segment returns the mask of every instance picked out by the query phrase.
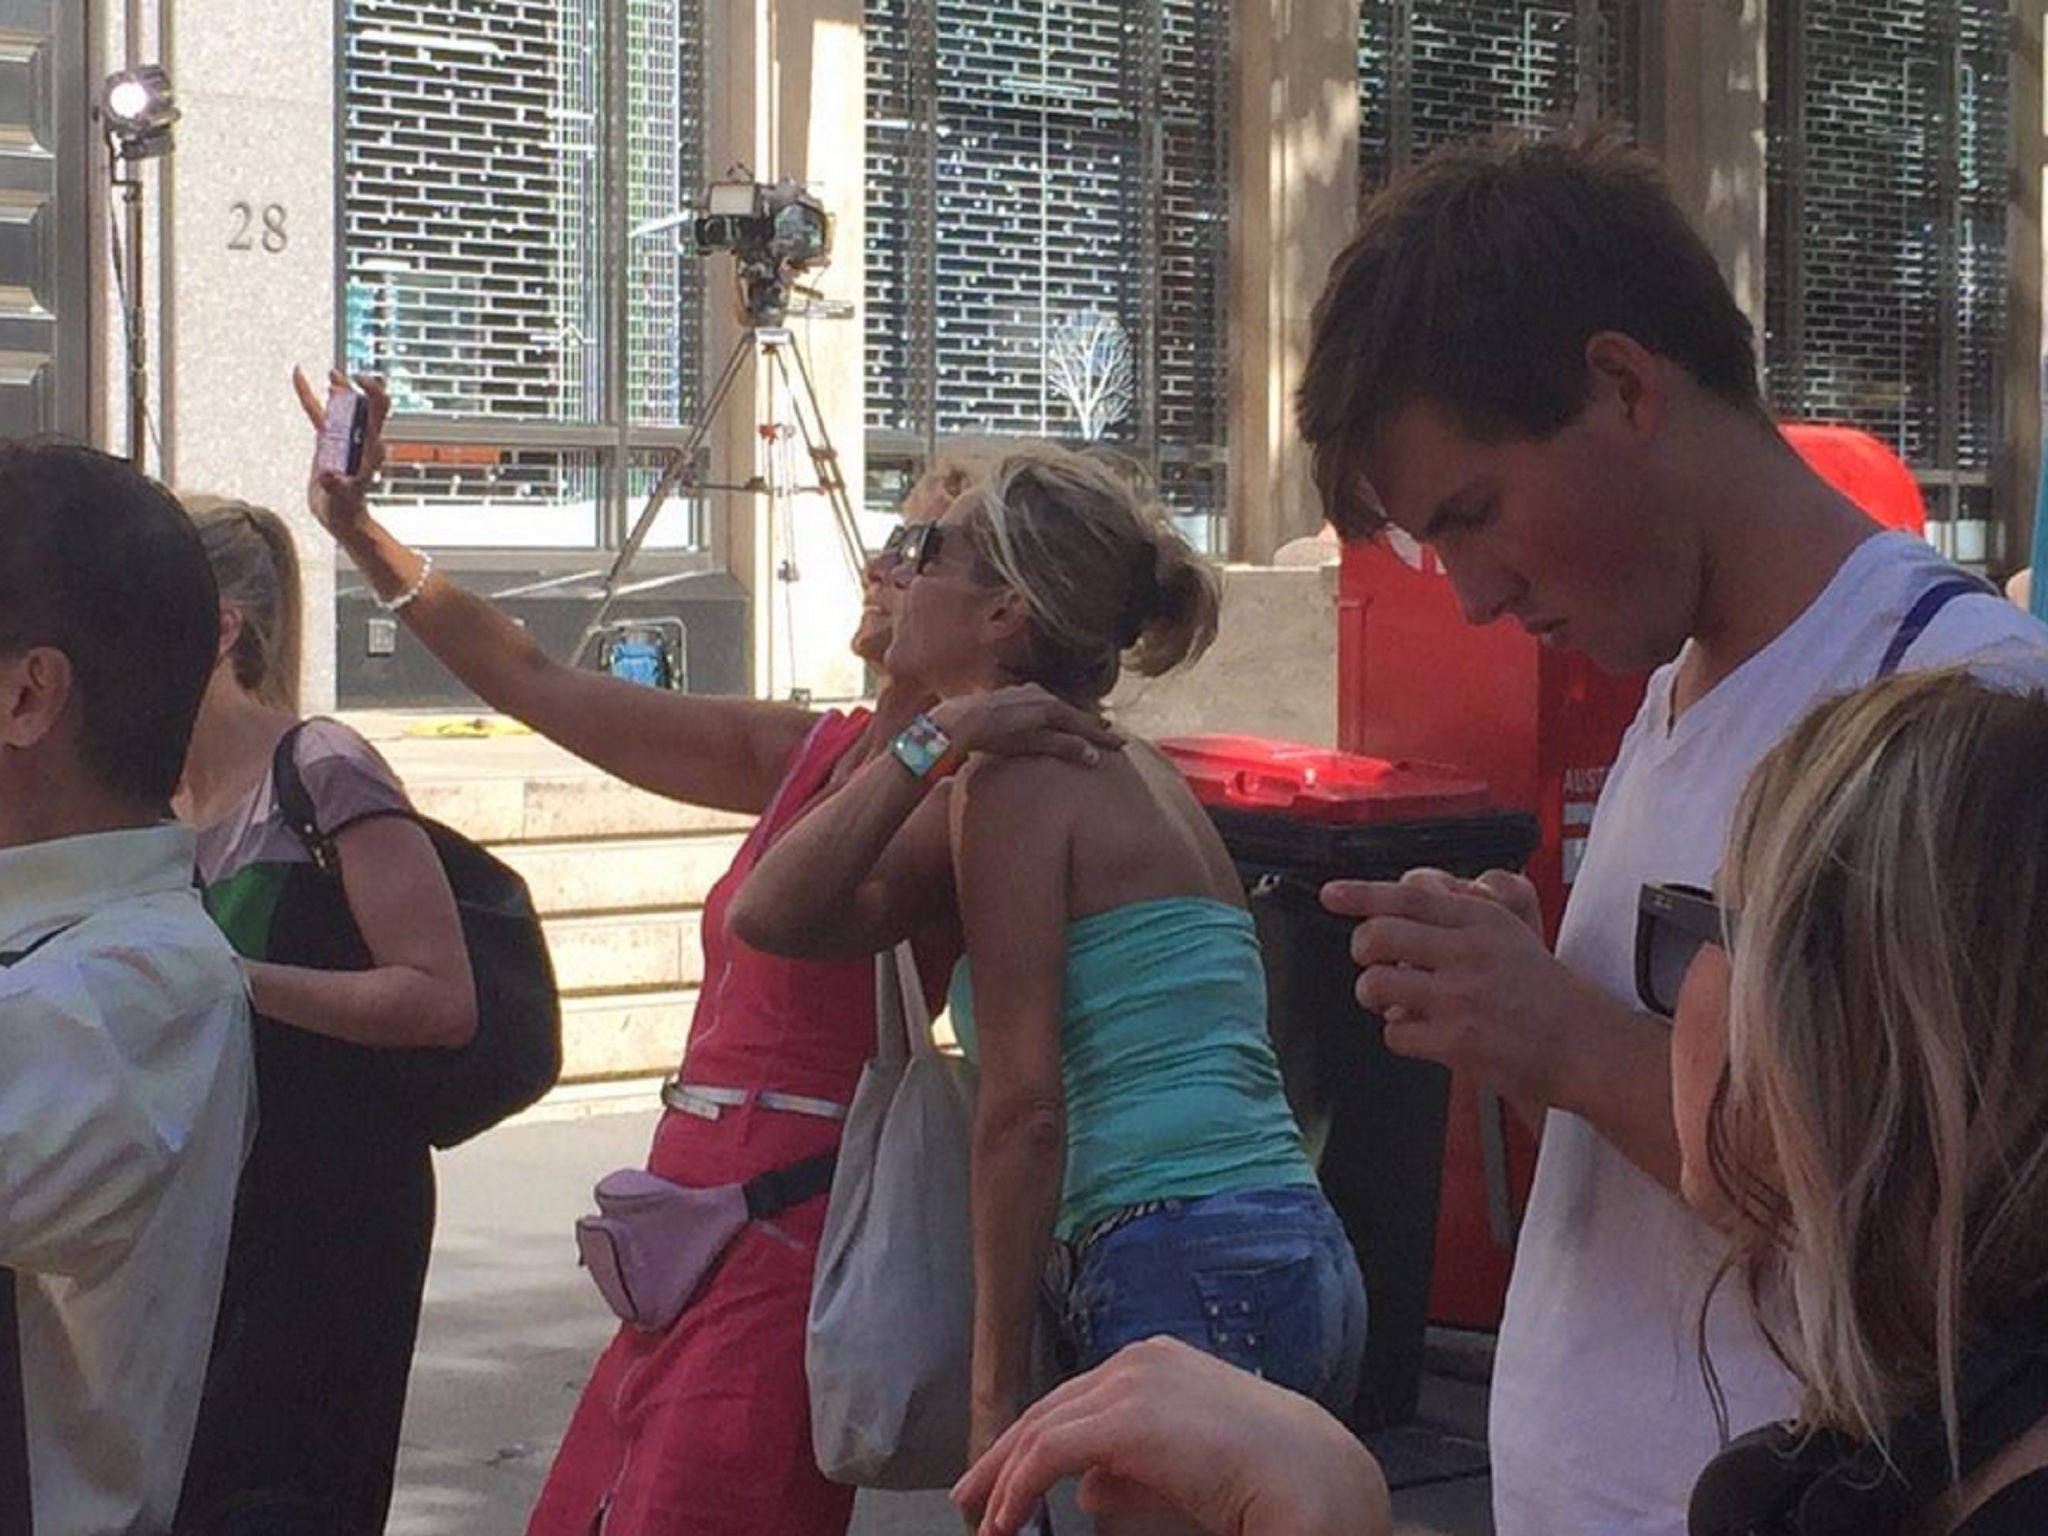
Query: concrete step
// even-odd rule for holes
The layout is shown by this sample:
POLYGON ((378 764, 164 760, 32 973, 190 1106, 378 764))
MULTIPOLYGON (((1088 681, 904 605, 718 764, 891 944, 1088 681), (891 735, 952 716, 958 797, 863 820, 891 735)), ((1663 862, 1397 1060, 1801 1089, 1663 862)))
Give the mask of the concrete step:
POLYGON ((724 832, 687 837, 671 836, 497 845, 495 852, 528 881, 537 909, 545 915, 645 912, 700 908, 714 883, 724 874, 744 839, 739 832, 724 832))
POLYGON ((564 1082, 587 1082, 611 1078, 660 1076, 672 1073, 681 1058, 699 993, 695 987, 630 994, 602 994, 564 999, 564 1082))
POLYGON ((693 911, 545 918, 543 923, 559 986, 565 995, 696 987, 702 980, 701 913, 693 911))
POLYGON ((516 775, 464 778, 409 775, 407 788, 419 810, 489 845, 597 838, 691 836, 745 831, 753 817, 680 804, 633 788, 592 770, 537 777, 516 775))

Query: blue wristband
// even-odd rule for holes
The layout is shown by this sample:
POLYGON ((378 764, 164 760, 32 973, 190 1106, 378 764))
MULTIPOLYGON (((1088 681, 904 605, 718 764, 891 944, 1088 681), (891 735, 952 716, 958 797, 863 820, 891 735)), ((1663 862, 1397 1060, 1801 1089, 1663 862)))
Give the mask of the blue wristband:
POLYGON ((929 714, 921 712, 890 743, 891 752, 917 780, 923 781, 941 777, 956 764, 953 741, 929 714))

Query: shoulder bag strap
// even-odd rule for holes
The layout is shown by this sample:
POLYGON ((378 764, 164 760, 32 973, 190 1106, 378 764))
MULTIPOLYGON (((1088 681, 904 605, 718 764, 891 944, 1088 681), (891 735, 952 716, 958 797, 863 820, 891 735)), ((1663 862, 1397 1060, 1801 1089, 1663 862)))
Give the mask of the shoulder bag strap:
POLYGON ((907 1057, 908 1037, 900 971, 893 950, 874 955, 876 1035, 875 1061, 887 1065, 901 1064, 907 1057))
POLYGON ((931 1015, 925 999, 913 946, 906 940, 874 957, 876 982, 876 1060, 886 1063, 900 1063, 913 1055, 934 1053, 931 1015))
POLYGON ((830 1190, 838 1152, 834 1149, 758 1175, 746 1181, 742 1188, 750 1219, 759 1220, 774 1216, 830 1190))
POLYGON ((898 993, 901 1000, 902 1034, 911 1055, 935 1054, 937 1049, 932 1036, 932 1017, 925 995, 913 945, 907 939, 896 945, 889 958, 896 975, 898 993))
POLYGON ((316 866, 329 875, 339 878, 340 862, 335 843, 320 830, 317 813, 310 795, 305 787, 296 762, 296 745, 307 722, 302 720, 289 728, 279 740, 272 758, 273 791, 282 817, 307 850, 316 866))
POLYGON ((1923 591, 1901 621, 1880 662, 1875 677, 1879 679, 1891 676, 1898 670, 1908 650, 1938 613, 1955 598, 1976 594, 1992 595, 1993 589, 1974 577, 1958 574, 1942 579, 1923 591))

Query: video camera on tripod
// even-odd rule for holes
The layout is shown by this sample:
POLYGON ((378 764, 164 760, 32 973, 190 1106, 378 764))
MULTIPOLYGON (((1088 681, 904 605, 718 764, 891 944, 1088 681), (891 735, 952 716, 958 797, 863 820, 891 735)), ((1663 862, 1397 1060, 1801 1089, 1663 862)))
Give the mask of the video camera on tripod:
POLYGON ((829 263, 833 222, 822 203, 793 178, 765 184, 754 180, 751 171, 741 164, 730 169, 724 179, 708 183, 693 220, 694 243, 699 256, 726 252, 734 257, 742 317, 749 326, 780 326, 799 276, 829 263))
MULTIPOLYGON (((793 178, 762 184, 745 165, 733 165, 721 179, 708 183, 694 211, 668 214, 633 231, 638 238, 690 224, 697 255, 732 255, 743 330, 681 444, 665 452, 663 469, 604 578, 595 611, 574 653, 578 662, 595 647, 599 665, 612 674, 659 686, 684 687, 688 668, 680 624, 667 628, 609 618, 617 598, 668 579, 629 586, 624 581, 663 505, 679 490, 718 490, 764 495, 787 517, 789 497, 822 494, 831 510, 853 582, 858 586, 867 559, 854 509, 808 366, 786 319, 792 292, 818 297, 797 279, 829 263, 834 223, 821 202, 793 178), (775 454, 743 481, 720 484, 702 478, 696 460, 750 357, 760 360, 772 421, 778 398, 789 419, 758 431, 765 441, 800 439, 816 483, 798 485, 775 473, 775 454)), ((785 592, 799 577, 788 532, 776 577, 785 592)))

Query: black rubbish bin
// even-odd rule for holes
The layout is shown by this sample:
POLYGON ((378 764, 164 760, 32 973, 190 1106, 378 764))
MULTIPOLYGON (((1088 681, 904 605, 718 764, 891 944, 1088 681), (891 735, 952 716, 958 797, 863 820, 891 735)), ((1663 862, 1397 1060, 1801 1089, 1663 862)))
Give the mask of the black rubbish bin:
POLYGON ((1347 1229, 1365 1276, 1370 1314, 1365 1368, 1349 1422, 1360 1432, 1412 1419, 1419 1391, 1428 1314, 1450 1074, 1438 1065, 1395 1057, 1385 1048, 1380 1020, 1357 1005, 1349 944, 1353 923, 1322 911, 1314 892, 1329 878, 1394 879, 1415 868, 1436 867, 1469 879, 1490 868, 1520 869, 1537 843, 1537 823, 1529 814, 1492 809, 1484 785, 1448 770, 1397 765, 1257 739, 1184 738, 1163 744, 1208 808, 1245 882, 1266 964, 1270 1028, 1288 1092, 1326 1193, 1347 1229), (1297 774, 1311 781, 1290 794, 1286 781, 1297 774))

